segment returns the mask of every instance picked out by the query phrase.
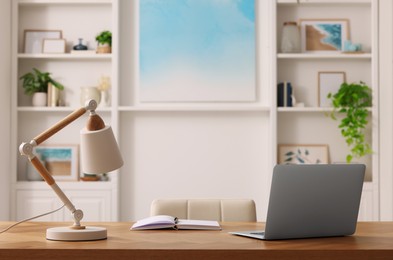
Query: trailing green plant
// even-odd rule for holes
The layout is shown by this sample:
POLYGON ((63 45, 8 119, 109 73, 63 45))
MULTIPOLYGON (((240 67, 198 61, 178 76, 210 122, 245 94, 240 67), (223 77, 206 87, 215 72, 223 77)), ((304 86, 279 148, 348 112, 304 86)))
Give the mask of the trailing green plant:
POLYGON ((336 113, 341 114, 343 117, 338 127, 341 129, 341 135, 344 137, 347 144, 350 149, 350 153, 346 157, 347 163, 350 163, 354 157, 358 158, 372 153, 370 146, 365 140, 365 132, 368 121, 367 119, 368 115, 368 107, 371 107, 372 102, 371 89, 365 83, 360 81, 360 83, 342 83, 338 91, 335 94, 329 93, 327 97, 332 101, 333 106, 333 110, 330 114, 332 119, 337 120, 336 113))
POLYGON ((112 43, 112 33, 109 31, 102 31, 101 33, 97 35, 95 39, 96 39, 96 41, 100 44, 109 44, 110 47, 112 43))
POLYGON ((24 89, 25 94, 30 95, 32 95, 37 92, 47 92, 48 87, 48 83, 50 83, 57 88, 63 91, 64 87, 61 83, 60 83, 52 79, 50 76, 51 73, 47 72, 42 72, 39 70, 35 68, 33 68, 33 72, 29 72, 20 77, 20 80, 22 80, 22 86, 24 89))

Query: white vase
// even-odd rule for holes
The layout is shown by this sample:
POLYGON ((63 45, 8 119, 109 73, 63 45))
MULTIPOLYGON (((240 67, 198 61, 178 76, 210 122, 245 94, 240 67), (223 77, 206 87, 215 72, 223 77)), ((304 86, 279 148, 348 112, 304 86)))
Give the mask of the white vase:
POLYGON ((101 102, 99 104, 100 107, 109 107, 111 103, 110 97, 111 99, 109 91, 105 90, 103 91, 101 91, 101 102))
POLYGON ((43 92, 37 92, 33 94, 32 99, 32 105, 35 106, 46 106, 47 104, 47 93, 43 92))
POLYGON ((300 42, 300 32, 296 22, 285 22, 282 31, 281 48, 281 52, 284 53, 297 53, 301 51, 300 42))
POLYGON ((96 88, 98 87, 81 87, 81 92, 80 101, 82 106, 85 106, 86 101, 91 100, 89 99, 94 99, 99 105, 101 97, 100 91, 96 88))

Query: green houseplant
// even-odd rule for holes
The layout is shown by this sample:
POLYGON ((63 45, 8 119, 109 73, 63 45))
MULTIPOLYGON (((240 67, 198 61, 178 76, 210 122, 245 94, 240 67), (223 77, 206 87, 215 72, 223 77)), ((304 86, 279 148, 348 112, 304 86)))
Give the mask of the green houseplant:
POLYGON ((368 112, 367 108, 371 106, 372 103, 371 90, 364 82, 347 84, 349 83, 343 82, 336 93, 329 93, 328 97, 332 102, 333 106, 333 110, 330 114, 332 119, 337 120, 336 114, 344 115, 338 127, 341 129, 341 133, 350 149, 350 153, 346 157, 347 163, 350 163, 354 157, 358 158, 372 153, 370 146, 365 140, 365 129, 368 123, 367 116, 368 118, 368 112))
POLYGON ((64 86, 60 83, 52 79, 49 72, 43 72, 33 67, 33 71, 27 73, 20 77, 20 80, 22 80, 22 86, 26 95, 32 96, 32 100, 33 106, 44 106, 52 102, 47 100, 48 84, 50 83, 56 88, 60 90, 64 90, 64 86))
POLYGON ((112 37, 112 33, 109 31, 103 31, 97 35, 96 38, 95 38, 98 43, 97 53, 110 53, 111 51, 112 37))
POLYGON ((33 68, 33 72, 29 72, 20 77, 20 80, 22 80, 22 85, 24 89, 25 94, 30 95, 30 96, 38 92, 42 92, 46 93, 48 88, 48 83, 50 83, 54 86, 60 90, 64 90, 64 86, 60 83, 52 79, 49 72, 42 72, 39 70, 35 68, 33 68))

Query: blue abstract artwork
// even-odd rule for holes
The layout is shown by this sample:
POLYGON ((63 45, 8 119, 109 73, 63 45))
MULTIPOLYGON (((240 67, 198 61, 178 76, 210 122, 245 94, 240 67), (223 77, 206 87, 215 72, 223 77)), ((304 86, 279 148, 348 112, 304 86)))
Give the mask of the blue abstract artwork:
POLYGON ((139 99, 143 102, 196 102, 233 101, 253 101, 256 97, 256 55, 255 32, 255 0, 139 0, 139 99))

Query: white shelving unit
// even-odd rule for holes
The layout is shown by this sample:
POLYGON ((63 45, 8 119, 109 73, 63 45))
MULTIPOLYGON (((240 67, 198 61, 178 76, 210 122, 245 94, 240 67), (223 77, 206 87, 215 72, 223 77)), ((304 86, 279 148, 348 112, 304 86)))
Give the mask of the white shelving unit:
MULTIPOLYGON (((12 204, 11 215, 12 219, 22 219, 55 209, 60 206, 60 201, 46 183, 38 181, 28 181, 26 174, 27 160, 18 154, 17 148, 21 142, 28 141, 81 106, 80 101, 80 86, 97 86, 100 76, 107 76, 111 77, 112 107, 99 107, 97 111, 107 124, 111 124, 117 137, 118 129, 117 115, 113 108, 117 106, 118 68, 118 0, 84 0, 80 1, 72 0, 63 1, 51 0, 18 0, 12 2, 12 124, 12 129, 17 129, 12 134, 12 145, 14 149, 12 155, 12 204), (65 103, 65 107, 33 107, 29 98, 23 92, 19 78, 33 68, 50 72, 52 77, 62 83, 66 87, 62 93, 65 103), (27 54, 23 52, 24 33, 26 29, 55 30, 62 30, 62 36, 66 41, 66 54, 27 54), (96 49, 95 35, 104 30, 111 30, 113 35, 112 54, 70 54, 71 47, 78 43, 78 38, 83 38, 89 49, 96 49)), ((70 198, 77 208, 81 208, 85 214, 84 221, 118 221, 118 177, 114 174, 110 174, 110 181, 104 182, 84 182, 80 181, 58 182, 58 184, 70 198)), ((43 144, 79 144, 79 130, 83 128, 86 120, 86 116, 77 120, 49 139, 43 144)), ((62 221, 70 221, 70 214, 66 209, 49 216, 45 220, 62 221)))
MULTIPOLYGON (((345 71, 348 81, 364 81, 372 87, 374 100, 370 113, 370 128, 367 136, 375 153, 361 161, 367 164, 367 178, 364 184, 360 220, 378 220, 379 133, 378 90, 378 0, 280 0, 256 1, 257 19, 257 61, 256 100, 252 102, 214 103, 140 103, 138 96, 138 58, 139 26, 138 1, 100 0, 13 0, 12 45, 12 129, 17 129, 12 135, 12 194, 12 219, 18 219, 34 215, 58 207, 57 200, 45 183, 27 181, 25 174, 25 162, 18 154, 17 148, 20 142, 28 140, 79 107, 79 87, 97 84, 100 75, 109 75, 112 80, 112 106, 97 109, 107 123, 111 123, 120 144, 125 163, 121 170, 121 178, 114 174, 109 182, 60 182, 61 186, 76 204, 86 211, 87 220, 135 220, 147 216, 151 200, 160 197, 247 197, 256 200, 259 220, 264 220, 267 208, 272 168, 277 162, 277 148, 279 144, 328 144, 332 162, 344 161, 347 148, 335 122, 325 116, 333 109, 318 107, 317 71, 345 71), (351 40, 362 44, 365 54, 312 54, 306 53, 290 54, 278 53, 283 21, 297 21, 302 18, 344 18, 350 21, 351 40), (110 28, 114 36, 112 54, 26 54, 22 53, 23 29, 62 29, 68 52, 80 36, 94 48, 94 36, 101 30, 110 28), (18 78, 35 66, 44 70, 52 72, 52 76, 67 86, 64 95, 67 107, 44 108, 31 107, 29 98, 23 94, 18 78), (306 103, 306 107, 276 108, 276 88, 278 81, 290 80, 294 87, 297 101, 306 103), (124 200, 119 208, 119 193, 124 200)), ((50 139, 51 143, 78 143, 78 132, 85 122, 81 118, 50 139)), ((65 212, 53 215, 49 220, 66 220, 65 212)))
POLYGON ((330 162, 343 162, 348 151, 344 140, 341 136, 338 128, 338 124, 325 115, 333 109, 329 108, 318 107, 318 83, 317 76, 319 71, 345 71, 347 82, 354 82, 365 81, 373 90, 373 106, 370 110, 367 140, 371 143, 374 154, 361 159, 360 162, 365 163, 367 167, 359 220, 377 220, 379 211, 378 204, 379 148, 378 95, 379 91, 378 76, 378 0, 345 0, 339 1, 317 0, 284 1, 278 0, 276 8, 276 21, 277 34, 276 49, 279 50, 281 38, 282 25, 284 21, 298 21, 302 19, 349 19, 350 39, 354 42, 361 43, 365 53, 357 54, 340 53, 336 54, 302 53, 289 54, 277 52, 277 82, 288 81, 292 83, 297 101, 306 103, 306 108, 277 108, 277 113, 272 113, 277 119, 277 144, 327 144, 329 148, 330 162))

